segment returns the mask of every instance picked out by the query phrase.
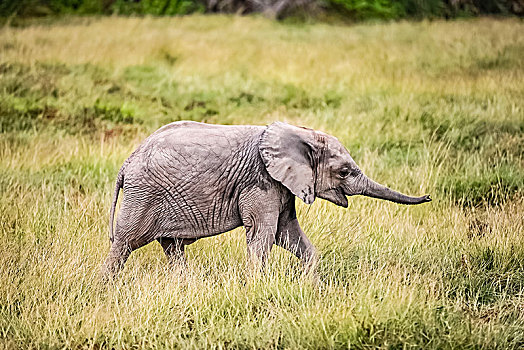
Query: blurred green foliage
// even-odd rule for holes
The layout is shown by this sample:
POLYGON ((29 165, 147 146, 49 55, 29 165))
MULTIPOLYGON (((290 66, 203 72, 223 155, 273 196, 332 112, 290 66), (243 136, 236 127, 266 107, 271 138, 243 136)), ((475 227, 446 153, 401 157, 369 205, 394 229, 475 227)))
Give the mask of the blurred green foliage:
POLYGON ((397 1, 385 0, 329 0, 327 2, 332 9, 349 17, 357 19, 376 18, 381 18, 385 19, 392 18, 399 18, 404 12, 401 4, 397 1))
POLYGON ((116 0, 112 6, 110 11, 120 14, 133 14, 140 15, 147 14, 160 16, 163 15, 182 15, 197 12, 203 12, 205 8, 202 3, 192 0, 146 0, 138 1, 116 0))
MULTIPOLYGON (((286 15, 292 15, 296 12, 314 14, 320 9, 326 13, 335 13, 347 19, 354 20, 377 19, 421 18, 472 16, 482 14, 495 14, 506 15, 513 14, 522 16, 524 9, 521 0, 397 0, 312 0, 304 2, 309 6, 295 6, 291 0, 286 15)), ((247 1, 226 1, 218 0, 214 1, 198 0, 3 0, 0 4, 0 16, 5 17, 13 16, 32 17, 66 14, 105 14, 170 16, 206 12, 256 12, 261 10, 254 6, 255 2, 247 1)))

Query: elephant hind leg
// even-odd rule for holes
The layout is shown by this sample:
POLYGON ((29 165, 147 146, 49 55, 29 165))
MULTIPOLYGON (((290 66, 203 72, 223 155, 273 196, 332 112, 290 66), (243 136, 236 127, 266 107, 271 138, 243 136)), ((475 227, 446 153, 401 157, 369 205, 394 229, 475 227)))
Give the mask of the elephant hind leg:
POLYGON ((182 239, 162 237, 157 239, 161 245, 167 258, 168 262, 170 266, 182 266, 186 264, 185 254, 184 253, 186 245, 193 243, 197 239, 182 239))
POLYGON ((106 276, 115 277, 122 268, 133 250, 138 249, 154 240, 154 232, 157 226, 156 213, 156 207, 150 206, 150 202, 145 199, 141 200, 142 206, 137 208, 134 204, 138 200, 131 200, 132 196, 129 193, 127 198, 125 197, 116 221, 114 237, 109 253, 102 270, 106 276))
POLYGON ((113 241, 108 255, 102 268, 102 273, 105 278, 114 278, 123 267, 128 258, 132 251, 130 246, 125 241, 119 240, 113 241))

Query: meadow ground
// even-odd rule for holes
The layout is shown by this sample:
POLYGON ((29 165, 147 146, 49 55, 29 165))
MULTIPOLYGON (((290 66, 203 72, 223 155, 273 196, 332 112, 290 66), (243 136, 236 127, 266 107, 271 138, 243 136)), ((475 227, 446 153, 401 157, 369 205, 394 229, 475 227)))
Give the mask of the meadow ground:
POLYGON ((180 18, 72 18, 0 29, 0 346, 7 348, 165 348, 169 347, 268 348, 426 347, 431 348, 522 348, 524 344, 524 22, 492 19, 336 26, 321 24, 281 24, 258 18, 193 16, 180 18), (311 207, 297 201, 299 221, 322 255, 319 271, 322 282, 316 285, 301 276, 299 263, 280 248, 273 249, 266 274, 255 280, 246 275, 244 229, 199 241, 188 248, 189 269, 183 274, 168 269, 160 246, 154 243, 133 253, 118 281, 105 285, 97 275, 109 248, 108 217, 115 176, 122 162, 149 133, 165 123, 185 119, 226 124, 266 124, 278 120, 319 129, 339 137, 367 175, 398 190, 415 195, 432 194, 432 203, 411 207, 365 198, 352 197, 347 210, 318 199, 311 207))

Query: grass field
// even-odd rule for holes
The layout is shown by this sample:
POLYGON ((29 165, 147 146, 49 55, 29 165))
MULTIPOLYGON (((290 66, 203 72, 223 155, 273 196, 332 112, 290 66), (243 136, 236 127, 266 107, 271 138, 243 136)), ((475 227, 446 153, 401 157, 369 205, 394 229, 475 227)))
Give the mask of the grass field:
POLYGON ((33 23, 21 28, 4 27, 0 31, 0 348, 289 348, 523 348, 524 344, 524 27, 523 21, 486 19, 445 22, 366 24, 345 27, 316 24, 282 24, 258 18, 194 16, 179 18, 67 18, 51 23, 33 23), (188 248, 188 270, 184 273, 168 270, 160 245, 154 243, 133 253, 119 279, 106 285, 99 277, 99 268, 109 249, 108 216, 114 180, 121 163, 146 136, 164 123, 185 119, 225 124, 266 124, 278 120, 322 130, 339 137, 367 175, 402 192, 417 195, 431 193, 434 201, 414 208, 367 198, 351 198, 348 210, 317 199, 311 207, 297 201, 299 221, 321 254, 319 285, 302 277, 299 262, 278 248, 273 249, 266 274, 255 280, 246 274, 244 229, 199 241, 188 248))

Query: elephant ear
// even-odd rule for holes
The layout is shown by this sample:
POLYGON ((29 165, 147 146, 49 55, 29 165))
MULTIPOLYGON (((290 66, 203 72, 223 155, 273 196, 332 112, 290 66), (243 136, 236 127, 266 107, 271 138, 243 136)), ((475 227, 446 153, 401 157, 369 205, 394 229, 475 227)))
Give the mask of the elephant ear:
POLYGON ((286 187, 295 195, 300 198, 307 204, 312 204, 315 199, 315 172, 312 164, 313 160, 314 145, 315 139, 313 130, 292 126, 288 124, 280 122, 275 122, 267 127, 261 137, 259 145, 259 150, 261 157, 270 176, 281 183, 286 187))

